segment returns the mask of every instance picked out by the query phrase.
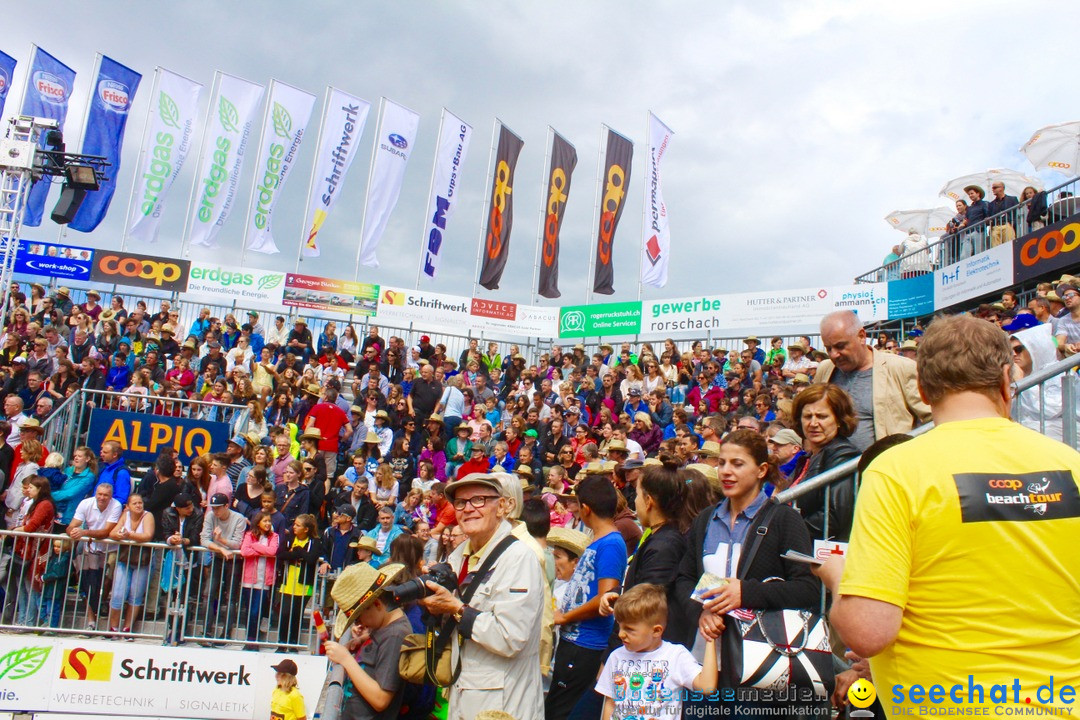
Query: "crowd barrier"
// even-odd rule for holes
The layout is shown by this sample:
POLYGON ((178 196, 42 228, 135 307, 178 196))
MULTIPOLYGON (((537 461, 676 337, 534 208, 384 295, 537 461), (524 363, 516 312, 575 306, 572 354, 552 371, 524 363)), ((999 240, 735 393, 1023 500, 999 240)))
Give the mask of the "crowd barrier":
POLYGON ((73 540, 65 535, 0 531, 0 630, 149 641, 172 645, 193 642, 207 646, 245 645, 247 649, 276 648, 292 651, 313 651, 319 640, 310 615, 313 609, 327 609, 329 576, 317 575, 309 595, 287 595, 280 592, 281 578, 288 577, 294 563, 276 562, 276 574, 270 585, 258 590, 242 588, 242 557, 227 560, 203 547, 180 548, 162 543, 134 543, 111 540, 73 540))

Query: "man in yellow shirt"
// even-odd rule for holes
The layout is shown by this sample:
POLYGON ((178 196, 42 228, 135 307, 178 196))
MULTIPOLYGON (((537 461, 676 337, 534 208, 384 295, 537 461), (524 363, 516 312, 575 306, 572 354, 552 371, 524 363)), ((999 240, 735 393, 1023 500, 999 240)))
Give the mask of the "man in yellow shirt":
POLYGON ((1007 335, 992 324, 966 315, 934 320, 920 345, 917 358, 920 395, 931 405, 935 429, 885 452, 867 469, 858 499, 847 562, 830 561, 818 571, 835 597, 830 617, 850 650, 869 659, 874 685, 887 715, 956 709, 963 714, 1011 715, 1010 709, 1033 715, 1064 714, 1073 706, 1080 681, 1080 554, 1075 550, 1080 531, 1080 453, 1010 421, 1012 352, 1007 335))

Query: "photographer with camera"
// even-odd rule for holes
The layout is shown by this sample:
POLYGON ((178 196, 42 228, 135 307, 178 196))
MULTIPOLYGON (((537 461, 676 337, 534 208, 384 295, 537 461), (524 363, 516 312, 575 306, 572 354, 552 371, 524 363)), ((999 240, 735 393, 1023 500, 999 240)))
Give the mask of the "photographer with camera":
POLYGON ((509 505, 497 476, 486 474, 473 474, 446 485, 446 494, 468 539, 449 558, 450 570, 457 575, 458 591, 452 592, 438 582, 427 580, 428 596, 418 601, 431 615, 440 616, 453 628, 451 666, 461 673, 450 688, 448 720, 472 720, 483 710, 503 710, 518 720, 542 720, 543 698, 539 660, 544 576, 538 559, 527 545, 514 539, 508 519, 509 505))

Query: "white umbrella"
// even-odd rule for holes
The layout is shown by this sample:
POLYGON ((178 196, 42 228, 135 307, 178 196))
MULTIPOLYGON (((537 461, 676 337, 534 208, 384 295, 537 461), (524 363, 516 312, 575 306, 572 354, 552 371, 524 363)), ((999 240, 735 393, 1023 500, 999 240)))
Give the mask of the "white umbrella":
POLYGON ((1036 169, 1051 169, 1072 177, 1080 167, 1080 122, 1070 122, 1044 127, 1038 130, 1020 149, 1036 169))
POLYGON ((989 187, 996 181, 1004 182, 1006 194, 1018 197, 1026 186, 1031 186, 1038 190, 1044 190, 1044 183, 1039 178, 1026 176, 1017 171, 1006 169, 990 169, 985 171, 962 176, 947 182, 940 192, 940 196, 949 198, 955 201, 961 199, 968 200, 964 187, 974 185, 981 187, 985 194, 985 199, 989 201, 993 197, 989 187))
POLYGON ((913 229, 921 235, 928 237, 939 237, 945 233, 946 224, 956 213, 955 209, 944 207, 899 211, 892 212, 884 218, 890 226, 905 233, 913 229))

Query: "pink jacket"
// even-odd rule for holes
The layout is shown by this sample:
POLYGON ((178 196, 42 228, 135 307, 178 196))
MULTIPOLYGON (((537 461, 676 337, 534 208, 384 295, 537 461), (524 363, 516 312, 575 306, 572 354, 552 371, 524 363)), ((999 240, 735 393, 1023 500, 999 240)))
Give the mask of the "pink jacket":
POLYGON ((266 558, 266 569, 264 575, 264 585, 272 588, 275 578, 275 558, 279 543, 279 537, 277 533, 271 531, 268 544, 263 544, 257 541, 252 532, 246 531, 243 537, 240 553, 244 560, 243 568, 242 583, 252 585, 257 582, 257 568, 260 557, 266 558))

